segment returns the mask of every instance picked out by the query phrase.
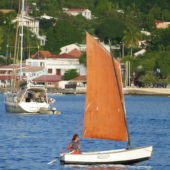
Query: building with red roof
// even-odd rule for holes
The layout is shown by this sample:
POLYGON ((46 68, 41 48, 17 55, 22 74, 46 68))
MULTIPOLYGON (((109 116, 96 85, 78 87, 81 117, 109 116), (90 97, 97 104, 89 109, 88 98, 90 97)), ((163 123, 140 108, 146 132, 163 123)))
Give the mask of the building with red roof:
POLYGON ((50 75, 59 75, 63 76, 65 72, 66 71, 72 69, 76 69, 77 71, 80 75, 85 74, 85 68, 81 63, 80 65, 79 59, 82 54, 83 53, 79 50, 77 49, 73 49, 66 53, 58 54, 58 55, 50 53, 51 52, 42 50, 37 52, 33 55, 32 54, 31 58, 26 60, 26 64, 30 66, 34 66, 43 67, 47 70, 47 74, 50 75))
POLYGON ((83 52, 87 51, 86 50, 86 46, 87 45, 83 44, 73 43, 75 44, 71 44, 61 47, 60 50, 61 51, 60 54, 67 53, 71 52, 71 51, 76 49, 77 50, 82 53, 83 52))
POLYGON ((44 84, 47 88, 59 88, 59 81, 62 81, 63 80, 62 76, 56 75, 43 75, 39 77, 38 77, 32 80, 35 82, 44 84))
POLYGON ((77 91, 84 91, 85 93, 86 89, 86 85, 87 83, 86 79, 86 75, 81 75, 77 77, 76 77, 73 79, 69 80, 68 85, 67 83, 67 87, 74 85, 75 85, 77 91))
POLYGON ((86 75, 83 75, 79 76, 75 78, 70 80, 70 81, 79 82, 86 82, 86 75))
POLYGON ((20 69, 20 65, 18 64, 10 64, 12 65, 8 65, 0 66, 0 87, 11 87, 14 81, 15 78, 16 84, 19 79, 19 77, 20 75, 23 79, 32 80, 32 79, 42 75, 47 74, 47 72, 44 67, 28 66, 27 67, 24 63, 22 67, 22 72, 20 69))
POLYGON ((157 29, 165 29, 170 27, 170 22, 167 21, 155 20, 155 24, 157 29))
POLYGON ((42 50, 37 52, 33 55, 30 57, 33 59, 39 59, 39 60, 54 58, 54 59, 61 58, 69 58, 67 59, 72 58, 80 58, 80 57, 82 54, 82 52, 77 49, 74 49, 72 50, 67 53, 63 53, 58 55, 50 53, 49 51, 42 50))
POLYGON ((0 75, 0 87, 11 87, 12 85, 12 81, 14 80, 14 76, 10 75, 0 75))
POLYGON ((43 59, 50 58, 52 55, 49 51, 45 50, 39 50, 39 51, 35 53, 35 54, 31 56, 31 58, 36 59, 43 59))
POLYGON ((31 80, 42 75, 47 74, 47 69, 46 71, 45 67, 41 66, 34 66, 26 65, 26 66, 22 71, 22 76, 26 78, 28 81, 28 79, 31 80))
POLYGON ((67 54, 73 56, 77 58, 81 58, 80 57, 82 54, 82 52, 75 48, 75 49, 72 50, 67 54))
MULTIPOLYGON (((6 65, 0 66, 0 87, 11 87, 13 83, 14 79, 16 79, 20 72, 20 66, 17 64, 12 64, 10 65, 6 65), (15 72, 15 76, 14 74, 15 72)), ((22 69, 26 68, 25 67, 25 66, 23 63, 22 69)))

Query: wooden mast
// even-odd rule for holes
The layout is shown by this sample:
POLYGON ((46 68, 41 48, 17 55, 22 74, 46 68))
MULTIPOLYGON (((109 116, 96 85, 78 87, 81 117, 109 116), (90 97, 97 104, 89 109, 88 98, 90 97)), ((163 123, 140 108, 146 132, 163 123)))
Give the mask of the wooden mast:
POLYGON ((23 57, 23 38, 24 34, 23 36, 24 32, 23 20, 24 18, 23 19, 24 15, 25 8, 24 10, 25 3, 24 5, 24 0, 22 0, 21 15, 21 34, 20 32, 21 40, 21 45, 20 49, 21 47, 20 54, 20 81, 22 78, 22 67, 23 61, 22 63, 23 57))

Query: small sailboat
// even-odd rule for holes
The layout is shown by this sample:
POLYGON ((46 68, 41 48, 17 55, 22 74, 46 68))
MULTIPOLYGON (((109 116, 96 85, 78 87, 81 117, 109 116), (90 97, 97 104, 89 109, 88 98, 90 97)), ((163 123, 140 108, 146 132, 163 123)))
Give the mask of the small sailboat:
POLYGON ((14 59, 17 52, 18 56, 20 52, 20 76, 16 75, 16 71, 14 71, 14 76, 16 80, 14 81, 14 85, 13 85, 15 88, 15 84, 17 80, 19 85, 20 84, 19 90, 17 89, 18 90, 16 94, 11 93, 11 94, 6 95, 5 100, 5 107, 7 112, 18 113, 40 113, 40 110, 45 109, 46 109, 46 114, 48 114, 50 107, 55 101, 53 98, 48 98, 47 94, 47 90, 43 85, 35 84, 28 80, 23 80, 23 76, 24 77, 22 72, 23 66, 22 59, 23 61, 23 54, 24 54, 23 50, 24 26, 25 5, 25 4, 25 0, 22 0, 21 11, 18 15, 18 28, 19 28, 17 32, 18 38, 16 38, 15 50, 14 55, 14 59), (21 83, 21 82, 25 82, 26 83, 21 83))
POLYGON ((131 146, 130 138, 127 125, 124 98, 122 90, 122 82, 121 77, 120 64, 117 60, 112 57, 110 53, 103 48, 89 33, 86 34, 87 52, 87 85, 86 100, 84 118, 84 122, 83 137, 86 138, 104 139, 109 140, 124 141, 128 142, 129 147, 124 149, 104 151, 94 152, 82 152, 81 154, 61 153, 60 158, 61 162, 65 164, 131 164, 150 159, 152 152, 152 146, 148 146, 133 148, 131 146))

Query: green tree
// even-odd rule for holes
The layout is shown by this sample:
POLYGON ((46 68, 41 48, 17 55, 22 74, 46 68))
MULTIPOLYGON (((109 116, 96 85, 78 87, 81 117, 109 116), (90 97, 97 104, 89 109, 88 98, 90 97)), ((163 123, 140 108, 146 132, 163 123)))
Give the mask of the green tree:
POLYGON ((153 15, 155 19, 162 19, 162 12, 160 7, 156 5, 150 10, 150 12, 149 13, 153 15))
POLYGON ((2 48, 2 44, 4 40, 3 36, 4 34, 4 32, 2 28, 0 26, 0 51, 2 48))
POLYGON ((86 53, 83 53, 80 57, 79 61, 80 63, 85 65, 86 67, 86 53))
POLYGON ((71 70, 67 70, 64 74, 64 80, 69 80, 74 78, 78 76, 79 76, 79 74, 76 69, 69 69, 71 70))
POLYGON ((133 48, 138 48, 138 40, 140 40, 141 35, 139 31, 134 27, 128 27, 128 29, 124 31, 124 35, 123 39, 124 43, 127 48, 130 48, 130 54, 132 57, 133 53, 133 48))
POLYGON ((162 12, 162 19, 165 21, 170 21, 170 11, 166 9, 165 8, 162 12))
POLYGON ((152 37, 150 38, 152 38, 151 49, 154 50, 158 51, 159 50, 163 51, 170 50, 170 28, 166 28, 168 29, 160 29, 156 30, 152 33, 152 37))
POLYGON ((111 2, 108 0, 99 0, 98 2, 97 0, 96 7, 96 11, 99 13, 106 13, 104 12, 112 10, 113 6, 112 8, 113 5, 112 2, 111 2))
POLYGON ((157 83, 157 79, 153 74, 152 72, 146 72, 148 73, 144 75, 139 78, 140 81, 148 87, 153 86, 153 84, 157 83))
POLYGON ((58 53, 59 52, 61 47, 64 46, 68 44, 75 43, 81 43, 82 41, 82 33, 78 26, 74 25, 71 21, 71 20, 61 20, 57 22, 57 24, 50 28, 49 29, 47 33, 47 43, 45 47, 45 49, 46 49, 54 53, 58 53))
POLYGON ((95 32, 98 37, 106 42, 108 42, 110 40, 114 40, 121 41, 119 40, 123 37, 123 33, 126 28, 126 25, 121 20, 116 17, 112 17, 108 16, 107 17, 103 19, 99 25, 97 27, 95 32))
POLYGON ((130 62, 130 68, 131 72, 135 72, 139 73, 142 72, 143 74, 143 66, 141 62, 142 62, 142 59, 139 57, 125 56, 122 60, 121 62, 123 63, 127 63, 125 62, 128 61, 130 62))
POLYGON ((47 19, 49 20, 45 19, 41 19, 40 22, 40 29, 46 31, 44 32, 48 31, 49 28, 54 26, 56 23, 55 19, 47 19))
POLYGON ((163 78, 166 78, 170 76, 170 51, 159 51, 158 53, 157 51, 156 58, 157 58, 156 61, 156 67, 160 68, 161 74, 163 78))

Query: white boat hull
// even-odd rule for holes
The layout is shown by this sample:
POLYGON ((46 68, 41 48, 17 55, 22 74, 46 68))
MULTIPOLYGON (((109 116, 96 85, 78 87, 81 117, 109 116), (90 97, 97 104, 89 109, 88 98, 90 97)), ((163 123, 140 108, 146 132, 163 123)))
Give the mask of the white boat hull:
POLYGON ((18 113, 39 113, 40 109, 43 108, 48 109, 50 105, 52 105, 55 101, 55 99, 51 98, 47 98, 47 92, 46 88, 42 85, 38 85, 29 83, 24 87, 19 89, 19 91, 15 94, 8 94, 5 98, 5 107, 7 112, 18 113))
POLYGON ((127 149, 115 150, 106 151, 96 152, 86 152, 79 154, 64 153, 60 154, 60 159, 62 163, 67 164, 131 164, 139 162, 150 159, 152 152, 153 149, 152 146, 147 146, 145 147, 131 148, 127 149))
POLYGON ((48 103, 44 103, 30 102, 26 103, 28 102, 13 103, 15 102, 5 102, 5 107, 7 112, 18 113, 35 113, 39 112, 40 108, 48 108, 49 106, 49 104, 48 103))

